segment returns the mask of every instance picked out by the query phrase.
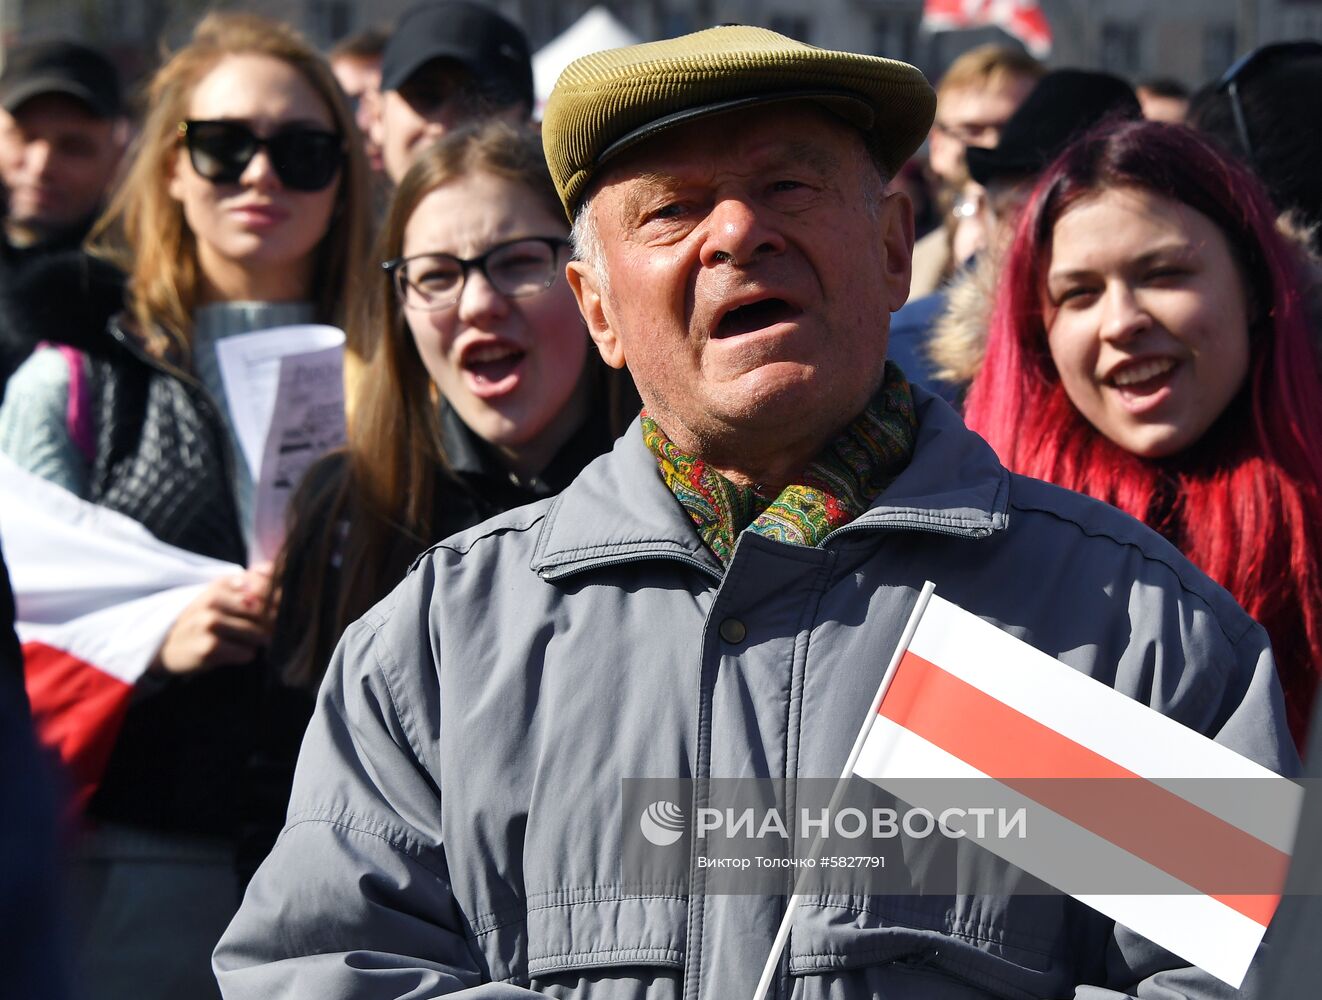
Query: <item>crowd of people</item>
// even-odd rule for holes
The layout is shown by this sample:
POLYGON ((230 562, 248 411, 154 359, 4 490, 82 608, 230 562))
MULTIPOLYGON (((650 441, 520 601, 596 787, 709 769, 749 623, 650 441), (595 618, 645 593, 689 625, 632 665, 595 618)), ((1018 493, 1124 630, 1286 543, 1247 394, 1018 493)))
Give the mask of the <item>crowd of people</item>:
MULTIPOLYGON (((962 608, 1279 775, 1298 773, 1322 668, 1322 210, 1311 102, 1322 100, 1322 42, 1258 48, 1203 88, 1044 65, 1015 46, 979 46, 956 59, 935 86, 905 62, 812 47, 764 29, 732 25, 586 56, 565 71, 536 123, 530 48, 519 26, 475 0, 423 0, 395 23, 319 53, 290 26, 249 13, 208 13, 131 102, 109 60, 83 43, 32 41, 8 52, 0 78, 0 452, 15 466, 191 555, 232 564, 170 618, 112 729, 89 797, 60 809, 26 731, 60 726, 26 703, 11 619, 24 622, 23 577, 3 591, 1 736, 15 767, 0 800, 31 805, 0 879, 22 995, 157 998, 752 995, 785 906, 784 895, 704 893, 697 869, 686 886, 631 882, 621 850, 620 788, 632 778, 835 778, 924 581, 962 608), (345 444, 314 461, 289 500, 283 546, 272 561, 253 557, 257 483, 216 347, 231 337, 313 322, 344 330, 345 444), (935 218, 916 234, 912 184, 926 185, 935 218)), ((801 997, 1214 997, 1263 995, 1269 962, 1255 963, 1240 991, 1069 896, 823 894, 798 907, 777 994, 801 997)))

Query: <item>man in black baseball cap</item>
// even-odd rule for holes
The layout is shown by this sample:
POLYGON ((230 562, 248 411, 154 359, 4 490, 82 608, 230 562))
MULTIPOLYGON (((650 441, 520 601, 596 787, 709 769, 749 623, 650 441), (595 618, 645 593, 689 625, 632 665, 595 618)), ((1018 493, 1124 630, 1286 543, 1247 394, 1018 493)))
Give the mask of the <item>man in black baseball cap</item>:
POLYGON ((468 0, 427 0, 402 14, 384 51, 382 66, 382 102, 373 137, 382 150, 386 172, 396 184, 410 166, 416 151, 454 126, 479 116, 498 115, 514 121, 527 120, 533 105, 531 55, 526 37, 520 28, 490 8, 468 0))
POLYGON ((5 208, 0 244, 0 360, 0 396, 6 379, 32 346, 10 337, 10 288, 24 269, 55 253, 79 246, 101 208, 117 170, 127 135, 120 82, 115 68, 100 52, 69 40, 23 44, 7 53, 0 75, 0 182, 4 186, 5 208))
POLYGON ((6 237, 12 246, 38 244, 71 229, 83 231, 99 207, 116 170, 124 139, 120 83, 114 67, 97 51, 73 42, 57 41, 24 45, 10 52, 0 73, 0 177, 7 192, 6 237))

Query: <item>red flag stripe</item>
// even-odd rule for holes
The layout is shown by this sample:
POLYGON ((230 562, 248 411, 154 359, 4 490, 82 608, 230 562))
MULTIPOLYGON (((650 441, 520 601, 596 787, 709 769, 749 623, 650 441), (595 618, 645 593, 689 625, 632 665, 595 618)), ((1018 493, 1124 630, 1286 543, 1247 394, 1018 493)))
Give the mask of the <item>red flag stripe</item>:
POLYGON ((29 641, 23 644, 25 679, 38 739, 56 752, 67 769, 76 808, 82 808, 98 786, 128 707, 132 686, 68 652, 41 642, 29 641))
POLYGON ((1247 886, 1283 887, 1289 856, 1161 786, 1147 780, 1000 701, 908 650, 880 707, 879 713, 971 766, 1266 927, 1279 900, 1279 893, 1217 893, 1211 887, 1227 885, 1227 867, 1233 865, 1235 881, 1247 886), (1079 781, 1074 779, 1130 779, 1122 781, 1079 781))

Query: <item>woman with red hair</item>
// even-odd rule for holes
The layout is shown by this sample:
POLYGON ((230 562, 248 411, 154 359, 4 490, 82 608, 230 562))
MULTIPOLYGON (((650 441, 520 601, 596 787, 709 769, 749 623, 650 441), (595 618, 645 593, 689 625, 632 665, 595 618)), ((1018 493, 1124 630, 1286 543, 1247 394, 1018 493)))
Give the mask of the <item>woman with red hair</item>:
POLYGON ((1306 282, 1300 253, 1276 230, 1274 211, 1257 181, 1191 129, 1151 122, 1128 122, 1102 127, 1072 144, 1042 176, 1017 226, 998 290, 984 366, 970 389, 965 419, 993 445, 1008 468, 1104 499, 1155 527, 1233 595, 1266 629, 1272 641, 1296 743, 1304 737, 1322 658, 1322 377, 1300 294, 1306 282))

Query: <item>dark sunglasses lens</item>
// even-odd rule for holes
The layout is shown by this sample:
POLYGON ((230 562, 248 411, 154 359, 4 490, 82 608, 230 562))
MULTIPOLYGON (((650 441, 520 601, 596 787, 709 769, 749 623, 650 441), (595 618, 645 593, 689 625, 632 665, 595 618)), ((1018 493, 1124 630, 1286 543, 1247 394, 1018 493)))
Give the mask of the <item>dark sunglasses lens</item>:
POLYGON ((268 147, 275 169, 283 184, 293 190, 314 191, 323 189, 333 180, 341 165, 342 149, 339 138, 334 133, 308 129, 291 129, 277 134, 269 140, 268 147))
POLYGON ((201 176, 213 182, 230 183, 237 181, 256 152, 257 144, 255 135, 243 125, 220 122, 190 123, 186 135, 186 143, 194 170, 201 176))

